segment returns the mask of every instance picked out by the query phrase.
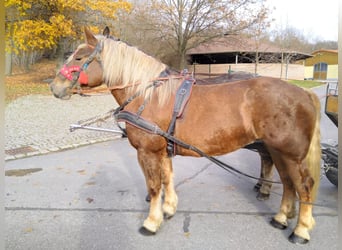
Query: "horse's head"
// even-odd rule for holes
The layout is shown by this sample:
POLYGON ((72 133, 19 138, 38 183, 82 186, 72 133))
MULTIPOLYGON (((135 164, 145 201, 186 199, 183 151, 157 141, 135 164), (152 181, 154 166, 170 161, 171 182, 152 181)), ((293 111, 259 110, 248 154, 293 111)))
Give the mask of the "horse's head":
MULTIPOLYGON (((101 85, 103 81, 103 70, 101 64, 101 55, 103 48, 103 41, 101 38, 97 38, 85 27, 85 33, 86 43, 79 45, 75 52, 67 59, 62 67, 58 72, 55 78, 50 84, 50 88, 56 98, 67 99, 71 97, 72 94, 77 92, 76 90, 83 88, 92 88, 101 85)), ((110 36, 108 27, 106 27, 103 32, 104 39, 110 36)))

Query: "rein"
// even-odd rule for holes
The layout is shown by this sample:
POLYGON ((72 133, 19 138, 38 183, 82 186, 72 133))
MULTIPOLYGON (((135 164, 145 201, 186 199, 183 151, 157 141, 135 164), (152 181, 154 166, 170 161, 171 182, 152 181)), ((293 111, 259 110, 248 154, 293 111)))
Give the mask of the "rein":
MULTIPOLYGON (((108 86, 100 88, 84 89, 85 88, 77 89, 73 89, 73 93, 78 94, 90 93, 97 92, 109 92, 112 90, 120 90, 131 87, 137 86, 141 84, 141 82, 140 82, 132 84, 114 86, 110 87, 108 86)), ((162 82, 170 79, 170 77, 158 77, 151 81, 153 83, 150 85, 157 85, 156 82, 158 82, 161 84, 162 82)), ((180 79, 184 78, 183 74, 178 76, 172 76, 172 79, 180 79)), ((152 86, 147 86, 146 89, 150 87, 152 86)))

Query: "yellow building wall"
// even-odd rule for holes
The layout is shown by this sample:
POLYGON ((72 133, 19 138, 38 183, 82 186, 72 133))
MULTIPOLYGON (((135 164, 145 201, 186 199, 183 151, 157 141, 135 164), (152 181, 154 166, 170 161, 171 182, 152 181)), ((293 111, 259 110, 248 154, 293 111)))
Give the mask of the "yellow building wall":
MULTIPOLYGON (((338 79, 338 65, 328 65, 327 74, 327 79, 338 79)), ((312 79, 314 74, 314 70, 313 72, 314 67, 312 66, 305 66, 304 71, 304 78, 307 79, 312 79)))
POLYGON ((313 73, 314 75, 313 68, 314 70, 313 66, 305 66, 304 71, 304 79, 309 79, 313 78, 313 73))
POLYGON ((338 65, 328 65, 327 79, 338 79, 338 65))
POLYGON ((328 51, 324 51, 324 50, 322 51, 318 51, 313 54, 313 57, 309 58, 305 60, 305 66, 312 66, 316 64, 321 62, 325 63, 329 65, 334 65, 338 64, 338 53, 328 51))

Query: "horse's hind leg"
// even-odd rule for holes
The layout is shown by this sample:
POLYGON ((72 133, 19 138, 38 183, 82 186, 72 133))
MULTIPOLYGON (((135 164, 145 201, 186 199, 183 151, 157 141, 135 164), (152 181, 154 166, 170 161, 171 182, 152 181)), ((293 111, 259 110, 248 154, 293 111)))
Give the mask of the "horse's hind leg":
POLYGON ((299 197, 300 202, 299 205, 298 221, 295 229, 288 239, 292 242, 304 244, 308 242, 310 239, 309 231, 312 230, 315 225, 315 221, 312 215, 312 211, 313 207, 312 202, 314 201, 313 192, 313 188, 314 184, 317 185, 308 170, 307 165, 305 161, 301 163, 297 163, 293 162, 294 169, 291 169, 294 171, 289 171, 289 175, 293 182, 299 197))
POLYGON ((167 157, 164 157, 162 163, 162 182, 164 186, 164 198, 163 209, 164 215, 168 218, 172 217, 175 213, 177 208, 178 200, 177 194, 176 193, 174 187, 173 177, 172 162, 171 158, 167 157))
POLYGON ((282 198, 279 212, 272 218, 271 224, 275 227, 281 229, 286 229, 288 225, 287 220, 294 217, 296 212, 295 202, 296 200, 296 190, 292 180, 288 175, 287 164, 283 161, 279 155, 273 153, 273 159, 283 185, 283 194, 282 198))
POLYGON ((258 182, 254 187, 254 191, 258 192, 257 197, 258 200, 265 200, 269 199, 271 187, 272 187, 272 183, 267 181, 263 181, 267 180, 271 181, 273 176, 273 161, 271 156, 268 150, 263 142, 259 140, 245 146, 244 148, 255 151, 257 151, 261 159, 261 163, 260 178, 263 179, 265 180, 260 180, 258 182))
POLYGON ((295 209, 296 193, 299 195, 300 205, 297 224, 294 232, 290 235, 289 239, 291 242, 304 244, 310 240, 309 231, 314 227, 315 223, 312 214, 312 204, 313 199, 312 194, 312 188, 314 184, 314 180, 310 175, 305 162, 297 162, 294 160, 284 159, 280 161, 284 164, 279 168, 276 161, 275 162, 284 187, 284 192, 279 213, 273 218, 272 225, 282 228, 284 228, 280 225, 287 226, 287 218, 291 218, 295 216, 295 209))
MULTIPOLYGON (((261 179, 270 180, 271 182, 273 175, 273 171, 274 167, 273 166, 273 161, 268 151, 262 152, 264 151, 258 151, 259 154, 261 158, 261 164, 260 177, 261 179)), ((272 187, 272 183, 267 181, 259 180, 257 184, 254 187, 254 189, 257 193, 258 191, 257 198, 260 201, 269 199, 271 187, 272 187)))

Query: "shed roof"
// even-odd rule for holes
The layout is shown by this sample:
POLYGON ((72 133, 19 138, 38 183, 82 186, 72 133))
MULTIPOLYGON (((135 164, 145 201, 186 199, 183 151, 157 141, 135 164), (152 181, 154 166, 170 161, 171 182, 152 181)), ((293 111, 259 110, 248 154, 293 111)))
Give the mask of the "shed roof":
POLYGON ((324 49, 318 49, 320 50, 316 50, 312 52, 312 55, 314 55, 318 53, 325 52, 331 53, 338 54, 338 50, 324 49))
POLYGON ((292 50, 284 50, 268 42, 261 42, 258 44, 252 39, 247 37, 239 36, 231 36, 231 35, 214 39, 206 43, 204 43, 188 51, 187 55, 191 57, 195 56, 197 57, 201 55, 207 55, 230 54, 234 53, 239 54, 243 53, 248 54, 252 54, 258 51, 259 53, 276 54, 286 53, 287 54, 292 54, 294 60, 298 60, 305 59, 310 57, 312 55, 292 50))
MULTIPOLYGON (((189 50, 188 54, 206 54, 214 53, 237 52, 255 52, 257 47, 256 42, 251 39, 241 37, 237 36, 226 36, 211 40, 210 42, 204 43, 200 45, 195 48, 189 50)), ((271 44, 267 44, 263 42, 259 44, 259 51, 268 52, 277 52, 281 51, 279 48, 271 44)))

